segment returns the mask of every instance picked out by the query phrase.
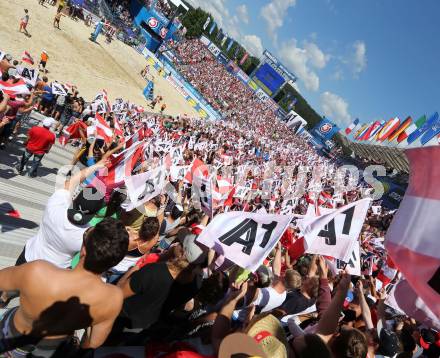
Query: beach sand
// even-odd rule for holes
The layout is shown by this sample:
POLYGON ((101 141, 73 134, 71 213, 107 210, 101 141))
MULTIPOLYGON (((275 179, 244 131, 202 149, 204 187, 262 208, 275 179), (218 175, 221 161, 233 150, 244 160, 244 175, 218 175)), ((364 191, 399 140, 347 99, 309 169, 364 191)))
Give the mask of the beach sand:
MULTIPOLYGON (((147 83, 140 75, 140 71, 146 66, 146 59, 132 48, 117 40, 113 40, 111 44, 107 44, 104 37, 100 35, 96 43, 91 42, 88 38, 93 31, 93 27, 88 27, 81 21, 74 21, 67 17, 62 17, 60 23, 61 31, 53 27, 53 21, 56 11, 56 7, 39 5, 37 0, 11 0, 9 1, 0 1, 0 50, 10 54, 16 59, 20 60, 24 50, 29 51, 35 62, 35 67, 38 66, 42 50, 47 51, 49 58, 47 65, 49 81, 56 80, 62 83, 71 83, 77 86, 81 95, 86 101, 92 99, 101 89, 106 89, 111 100, 118 96, 142 106, 149 111, 148 103, 142 95, 142 90, 147 83), (30 20, 27 28, 31 38, 18 31, 20 18, 24 15, 24 8, 29 10, 30 20)), ((171 85, 168 81, 159 76, 155 70, 151 68, 150 73, 154 76, 155 88, 154 94, 162 96, 167 107, 164 113, 172 115, 186 114, 197 117, 197 113, 171 85)), ((161 106, 156 106, 157 112, 161 106)))

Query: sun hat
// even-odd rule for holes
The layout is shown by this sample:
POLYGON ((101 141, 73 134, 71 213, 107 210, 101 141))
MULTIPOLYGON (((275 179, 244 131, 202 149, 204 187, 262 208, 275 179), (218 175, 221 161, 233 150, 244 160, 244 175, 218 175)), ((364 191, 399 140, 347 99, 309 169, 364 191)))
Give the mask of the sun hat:
POLYGON ((246 334, 240 333, 233 334, 225 338, 220 345, 219 354, 219 358, 223 358, 230 357, 235 354, 247 354, 255 357, 270 358, 288 358, 288 342, 284 331, 279 320, 274 316, 270 314, 263 314, 256 317, 251 321, 246 330, 246 334))

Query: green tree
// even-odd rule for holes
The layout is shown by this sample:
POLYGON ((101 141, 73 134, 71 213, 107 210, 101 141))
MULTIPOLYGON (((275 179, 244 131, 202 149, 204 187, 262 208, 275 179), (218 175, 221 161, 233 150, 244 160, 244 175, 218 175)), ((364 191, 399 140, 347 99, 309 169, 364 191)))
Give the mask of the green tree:
POLYGON ((288 84, 286 84, 274 99, 283 109, 287 111, 287 107, 290 102, 285 100, 289 92, 291 95, 290 99, 296 98, 297 102, 295 105, 294 110, 302 117, 307 121, 309 128, 312 128, 322 120, 322 118, 309 104, 303 97, 295 88, 288 84))
POLYGON ((182 24, 186 27, 187 31, 186 36, 191 38, 192 37, 200 37, 203 32, 203 26, 208 18, 209 14, 204 11, 200 8, 195 9, 189 9, 188 11, 182 19, 182 24))

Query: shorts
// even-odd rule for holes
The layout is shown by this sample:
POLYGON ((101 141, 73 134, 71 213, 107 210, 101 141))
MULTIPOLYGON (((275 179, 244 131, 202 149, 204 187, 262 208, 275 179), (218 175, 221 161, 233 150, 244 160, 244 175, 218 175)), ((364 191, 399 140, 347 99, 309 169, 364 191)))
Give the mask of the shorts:
POLYGON ((44 69, 46 66, 46 61, 40 61, 40 66, 41 64, 44 69))
POLYGON ((27 23, 22 21, 20 23, 20 27, 24 29, 26 29, 27 25, 27 23))
POLYGON ((21 341, 19 347, 13 347, 18 344, 14 338, 22 336, 21 332, 18 332, 14 325, 13 320, 15 314, 19 307, 14 307, 5 313, 0 322, 0 338, 6 349, 10 348, 6 356, 6 357, 21 358, 32 354, 33 357, 46 358, 52 357, 60 345, 70 340, 70 337, 54 339, 43 339, 39 341, 34 338, 29 338, 29 342, 21 341))
POLYGON ((55 112, 63 113, 64 107, 64 105, 56 105, 55 108, 55 112))
POLYGON ((53 106, 53 102, 49 100, 43 98, 40 103, 41 106, 45 108, 51 108, 53 106))
POLYGON ((63 126, 67 126, 70 123, 72 116, 67 114, 66 116, 66 114, 62 114, 60 118, 60 121, 63 126))

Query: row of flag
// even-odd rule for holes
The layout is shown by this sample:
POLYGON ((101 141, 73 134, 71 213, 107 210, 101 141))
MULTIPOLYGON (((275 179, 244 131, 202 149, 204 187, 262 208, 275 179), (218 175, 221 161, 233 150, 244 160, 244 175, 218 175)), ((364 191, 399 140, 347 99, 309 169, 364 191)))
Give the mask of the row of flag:
POLYGON ((436 145, 440 144, 440 118, 437 111, 428 117, 424 115, 415 120, 409 116, 403 121, 396 117, 392 118, 387 121, 383 120, 379 120, 364 124, 361 123, 357 117, 345 130, 345 136, 350 136, 353 141, 379 145, 393 146, 402 147, 426 145, 436 145))

